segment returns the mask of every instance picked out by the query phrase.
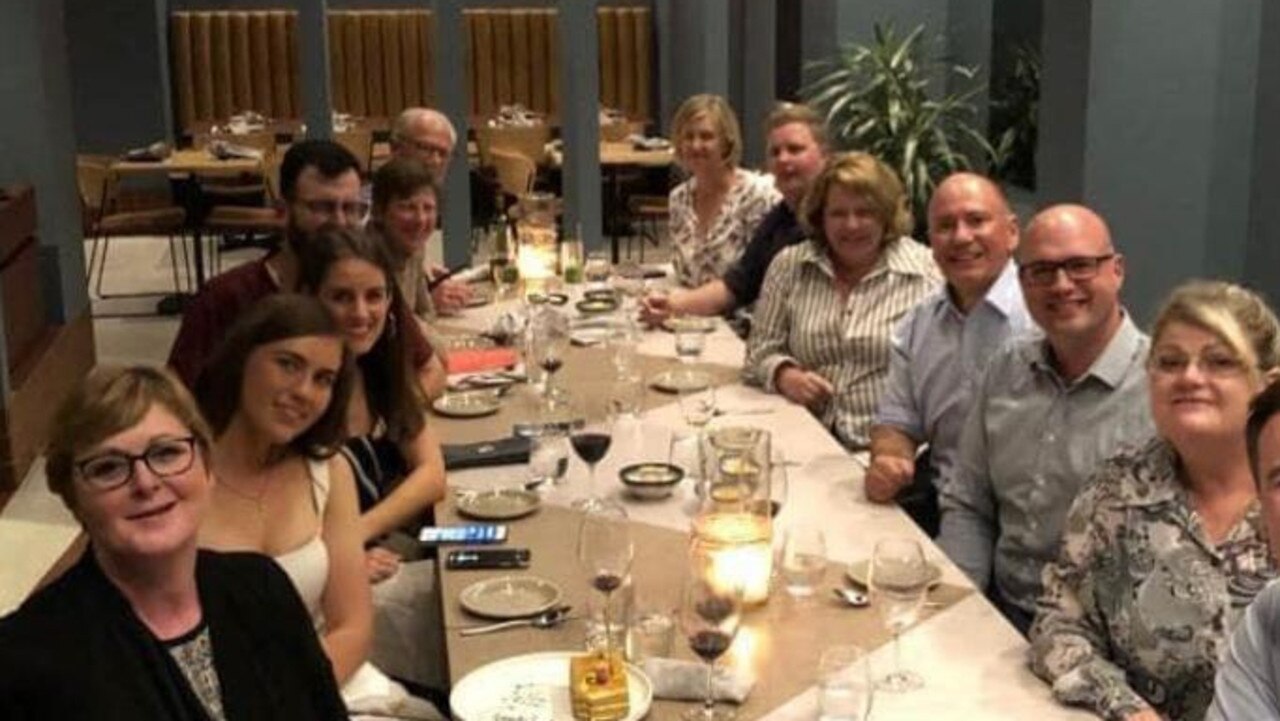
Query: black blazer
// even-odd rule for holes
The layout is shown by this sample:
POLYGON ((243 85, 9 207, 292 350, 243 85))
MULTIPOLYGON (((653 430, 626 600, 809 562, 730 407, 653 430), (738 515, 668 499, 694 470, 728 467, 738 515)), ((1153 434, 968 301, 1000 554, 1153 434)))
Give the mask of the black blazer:
MULTIPOLYGON (((90 549, 65 575, 27 600, 18 611, 0 620, 0 718, 8 720, 37 719, 205 720, 209 717, 164 645, 142 624, 118 589, 102 574, 90 549)), ((285 573, 271 559, 257 554, 199 551, 196 569, 197 587, 210 637, 227 721, 270 719, 347 719, 333 672, 305 608, 285 573)))

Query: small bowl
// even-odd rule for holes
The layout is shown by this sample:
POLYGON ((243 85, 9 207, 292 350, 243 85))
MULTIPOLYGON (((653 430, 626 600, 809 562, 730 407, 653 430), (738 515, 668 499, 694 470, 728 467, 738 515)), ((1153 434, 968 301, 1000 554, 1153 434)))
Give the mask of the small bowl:
POLYGON ((609 313, 614 311, 619 307, 616 299, 611 298, 607 300, 603 298, 593 299, 590 298, 579 301, 575 306, 579 312, 587 315, 609 313))
POLYGON ((587 300, 596 300, 617 303, 617 293, 613 290, 607 289, 596 289, 586 290, 583 294, 583 298, 587 300))
POLYGON ((626 466, 619 471, 619 476, 629 493, 638 498, 655 500, 669 497, 674 491, 675 487, 684 477, 684 470, 676 465, 658 462, 647 462, 626 466))

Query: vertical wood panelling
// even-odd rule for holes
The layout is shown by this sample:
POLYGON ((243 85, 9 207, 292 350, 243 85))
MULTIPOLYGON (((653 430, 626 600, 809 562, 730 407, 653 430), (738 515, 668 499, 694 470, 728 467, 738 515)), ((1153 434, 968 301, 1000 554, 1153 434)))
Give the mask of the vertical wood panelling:
POLYGON ((544 18, 544 24, 547 29, 547 35, 549 39, 548 48, 548 103, 547 112, 551 114, 558 114, 560 105, 560 74, 561 62, 559 30, 554 13, 548 12, 544 18))
POLYGON ((419 16, 418 29, 418 45, 422 60, 422 78, 421 83, 423 105, 436 106, 435 85, 435 57, 432 40, 435 36, 436 28, 435 15, 430 13, 424 13, 419 16))
POLYGON ((636 99, 635 95, 637 59, 635 26, 633 18, 638 10, 631 8, 617 10, 617 43, 616 47, 617 59, 617 107, 632 116, 636 108, 636 99))
POLYGON ((549 86, 546 81, 550 73, 549 44, 550 40, 546 21, 547 13, 539 11, 530 14, 530 73, 531 93, 530 108, 542 112, 548 112, 550 108, 550 99, 549 86))
POLYGON ((273 117, 294 117, 301 116, 304 110, 301 98, 302 91, 301 60, 299 48, 298 25, 298 15, 294 12, 285 13, 286 36, 288 41, 286 57, 288 66, 289 98, 289 108, 287 112, 276 113, 273 117))
POLYGON ((474 19, 473 54, 475 69, 475 81, 472 86, 475 93, 475 100, 473 104, 473 113, 482 116, 489 116, 496 110, 494 74, 494 42, 491 18, 487 12, 481 11, 467 14, 474 19))
POLYGON ((230 30, 230 15, 225 12, 216 12, 213 17, 211 25, 211 49, 214 95, 214 112, 216 117, 226 117, 232 114, 234 105, 232 95, 230 30))
POLYGON ((618 107, 617 89, 618 59, 616 54, 617 42, 617 13, 611 8, 598 8, 597 13, 597 25, 599 41, 598 55, 600 86, 600 103, 607 107, 618 107))
POLYGON ((366 87, 367 116, 380 116, 385 114, 385 98, 381 59, 379 55, 380 45, 380 25, 377 15, 373 13, 360 13, 360 21, 364 55, 364 80, 366 87))
POLYGON ((514 101, 511 82, 514 63, 512 55, 511 30, 511 14, 507 12, 499 13, 492 13, 494 59, 493 63, 494 71, 494 90, 495 100, 499 106, 509 104, 514 101))
POLYGON ((252 83, 252 98, 253 106, 263 112, 272 107, 269 22, 267 13, 250 13, 249 27, 250 31, 250 43, 252 59, 250 64, 252 83))
POLYGON ((190 14, 184 13, 174 13, 171 29, 171 42, 174 54, 173 73, 173 81, 176 85, 178 102, 178 121, 181 127, 189 127, 197 118, 194 94, 194 81, 192 63, 192 51, 190 14))
POLYGON ((346 73, 348 80, 348 112, 354 115, 363 116, 368 113, 368 107, 366 101, 366 86, 363 80, 365 74, 364 69, 364 56, 359 22, 357 17, 352 16, 344 28, 344 42, 347 67, 346 73))
POLYGON ((422 83, 423 63, 420 43, 420 29, 422 13, 411 13, 397 26, 397 31, 400 35, 403 77, 403 95, 405 107, 423 106, 423 94, 422 83))
POLYGON ((192 28, 194 41, 193 66, 196 70, 196 114, 199 119, 212 118, 214 114, 212 61, 210 39, 211 16, 207 14, 195 15, 192 28))
POLYGON ((348 19, 346 13, 328 13, 327 20, 328 46, 330 58, 330 85, 331 101, 335 109, 340 112, 348 112, 345 48, 342 40, 344 36, 344 26, 348 19))
POLYGON ((272 88, 272 106, 269 111, 272 117, 294 117, 291 101, 291 91, 289 86, 291 77, 288 53, 289 43, 285 13, 272 12, 269 18, 270 36, 270 57, 272 88))
POLYGON ((635 48, 636 66, 636 101, 632 114, 633 118, 649 120, 657 114, 652 104, 652 95, 654 64, 652 57, 654 37, 650 8, 640 8, 633 16, 634 35, 636 44, 635 48))
POLYGON ((398 25, 408 17, 403 12, 390 12, 382 15, 380 21, 382 41, 382 62, 385 84, 385 105, 383 115, 390 117, 399 113, 406 105, 402 72, 403 62, 398 25))
POLYGON ((248 16, 243 13, 236 13, 231 16, 231 57, 233 88, 233 105, 240 110, 249 109, 260 110, 253 105, 252 85, 250 67, 251 60, 248 16))
POLYGON ((532 107, 531 77, 530 30, 532 22, 532 13, 525 10, 516 10, 511 15, 511 45, 514 64, 512 78, 513 86, 512 91, 514 101, 528 107, 532 107))

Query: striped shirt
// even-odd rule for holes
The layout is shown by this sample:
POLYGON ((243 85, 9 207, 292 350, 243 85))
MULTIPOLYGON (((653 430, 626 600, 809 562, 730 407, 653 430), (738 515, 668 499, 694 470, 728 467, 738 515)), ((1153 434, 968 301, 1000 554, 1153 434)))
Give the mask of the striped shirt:
POLYGON ((744 380, 776 393, 775 377, 782 364, 793 363, 824 377, 836 388, 834 398, 816 413, 821 421, 849 449, 861 449, 869 445, 869 427, 887 379, 893 330, 906 313, 941 285, 941 276, 927 248, 908 238, 898 238, 886 244, 875 266, 853 288, 843 302, 836 286, 833 267, 825 246, 811 240, 781 251, 770 266, 761 293, 744 363, 744 380))

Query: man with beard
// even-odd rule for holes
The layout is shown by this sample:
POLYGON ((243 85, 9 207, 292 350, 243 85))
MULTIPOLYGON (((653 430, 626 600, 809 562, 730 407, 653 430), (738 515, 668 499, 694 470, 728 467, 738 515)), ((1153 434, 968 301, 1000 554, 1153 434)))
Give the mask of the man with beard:
MULTIPOLYGON (((293 145, 284 156, 280 169, 281 202, 277 209, 285 218, 285 237, 280 247, 262 259, 238 266, 211 279, 187 305, 167 364, 192 388, 205 362, 236 318, 260 299, 282 290, 293 291, 298 283, 298 256, 310 237, 327 226, 359 228, 370 208, 362 196, 358 161, 346 148, 330 140, 307 140, 293 145)), ((409 312, 396 313, 398 329, 406 334, 406 346, 419 373, 419 380, 429 397, 443 387, 444 370, 409 312)))

